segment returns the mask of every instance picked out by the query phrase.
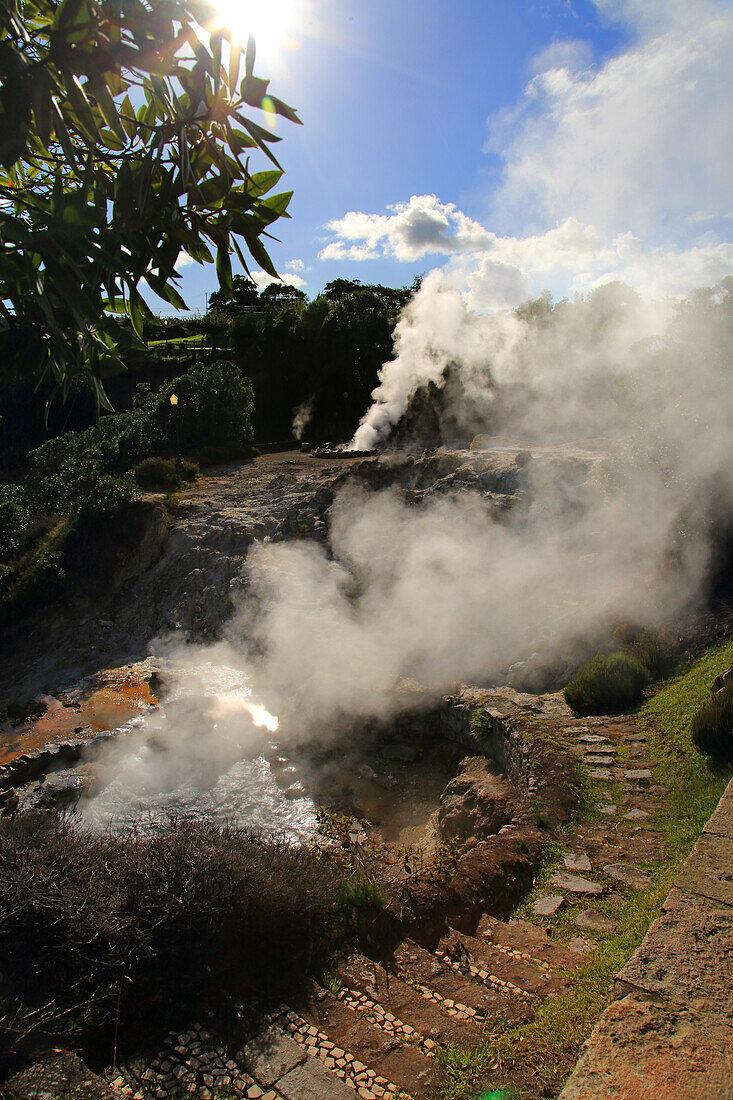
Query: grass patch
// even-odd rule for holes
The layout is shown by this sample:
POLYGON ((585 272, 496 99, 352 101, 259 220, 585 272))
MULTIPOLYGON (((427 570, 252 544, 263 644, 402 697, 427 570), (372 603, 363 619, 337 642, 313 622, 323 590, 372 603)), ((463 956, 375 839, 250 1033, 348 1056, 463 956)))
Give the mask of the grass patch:
MULTIPOLYGON (((717 768, 695 748, 690 733, 693 716, 709 699, 712 680, 733 663, 733 641, 713 648, 682 674, 664 684, 642 707, 638 716, 639 730, 648 737, 648 757, 655 767, 655 780, 669 789, 659 812, 647 823, 667 836, 664 858, 649 861, 633 860, 651 874, 651 883, 643 892, 613 884, 617 898, 588 899, 593 908, 612 917, 617 926, 613 933, 592 932, 599 945, 571 975, 569 988, 558 997, 537 1001, 535 1018, 529 1024, 514 1026, 499 1018, 490 1024, 491 1037, 485 1046, 471 1052, 449 1048, 437 1055, 447 1074, 443 1100, 468 1100, 476 1095, 476 1082, 491 1076, 490 1086, 484 1085, 485 1095, 493 1091, 509 1100, 535 1100, 539 1095, 556 1096, 570 1073, 582 1045, 612 997, 614 977, 633 954, 659 912, 675 878, 733 774, 733 768, 717 768)), ((548 889, 548 877, 562 865, 564 828, 543 847, 543 860, 534 889, 516 916, 537 920, 532 911, 532 902, 548 889)), ((553 940, 566 943, 581 932, 572 922, 572 912, 561 912, 551 920, 553 940)), ((614 799, 621 797, 620 785, 598 780, 592 784, 596 792, 607 789, 614 799)), ((595 799, 588 795, 583 820, 597 818, 595 799)))
POLYGON ((66 578, 64 567, 64 548, 73 529, 73 522, 69 518, 43 517, 43 521, 38 523, 33 537, 14 563, 5 564, 0 571, 0 624, 11 623, 42 605, 57 599, 64 589, 66 578))
POLYGON ((616 653, 609 656, 596 655, 580 669, 564 688, 564 695, 567 702, 577 716, 613 714, 623 712, 640 703, 651 678, 649 670, 637 660, 624 653, 616 653))

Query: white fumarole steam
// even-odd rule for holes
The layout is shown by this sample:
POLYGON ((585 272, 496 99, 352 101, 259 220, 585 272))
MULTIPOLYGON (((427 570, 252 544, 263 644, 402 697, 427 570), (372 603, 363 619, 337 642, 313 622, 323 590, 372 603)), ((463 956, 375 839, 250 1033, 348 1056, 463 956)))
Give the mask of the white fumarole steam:
POLYGON ((459 293, 431 276, 398 325, 396 361, 385 366, 377 399, 354 442, 360 446, 386 429, 425 378, 439 383, 446 362, 461 374, 462 396, 493 416, 492 430, 521 444, 531 434, 535 455, 529 467, 533 498, 500 519, 478 495, 460 493, 411 508, 394 492, 340 493, 331 510, 331 553, 309 541, 255 546, 247 561, 248 593, 227 631, 234 650, 254 652, 254 678, 269 706, 304 731, 322 731, 353 716, 387 715, 399 706, 398 680, 410 676, 437 692, 455 680, 491 682, 514 661, 536 651, 560 659, 606 639, 614 623, 658 624, 698 597, 710 560, 708 495, 714 490, 720 510, 729 510, 733 496, 730 371, 733 366, 733 297, 730 286, 675 311, 646 305, 628 288, 610 286, 532 323, 512 315, 481 317, 469 314, 459 293), (542 442, 585 439, 609 435, 623 440, 573 506, 565 472, 543 464, 542 442))

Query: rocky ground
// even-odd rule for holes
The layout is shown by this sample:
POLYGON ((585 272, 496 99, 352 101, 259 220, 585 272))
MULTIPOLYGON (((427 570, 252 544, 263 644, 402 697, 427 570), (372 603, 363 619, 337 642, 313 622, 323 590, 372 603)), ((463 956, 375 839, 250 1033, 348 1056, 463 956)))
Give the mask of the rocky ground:
MULTIPOLYGON (((553 1064, 533 1039, 533 1021, 547 1017, 547 1006, 566 1004, 651 883, 655 866, 670 858, 668 837, 656 825, 667 795, 645 728, 637 717, 573 719, 561 701, 541 701, 506 688, 490 702, 467 689, 460 705, 483 705, 507 719, 521 718, 560 755, 576 761, 589 795, 579 814, 546 821, 542 789, 548 776, 525 774, 526 795, 519 809, 495 772, 470 754, 441 802, 440 830, 476 841, 454 873, 453 894, 432 890, 444 909, 436 920, 422 891, 431 872, 422 872, 421 887, 403 900, 431 919, 405 920, 410 932, 392 952, 346 958, 295 1000, 240 1006, 239 1022, 224 1037, 208 1019, 174 1035, 150 1036, 150 1046, 98 1078, 72 1061, 52 1063, 56 1095, 101 1100, 122 1097, 150 1100, 245 1098, 255 1100, 372 1100, 386 1096, 433 1100, 511 1089, 521 1097, 557 1096, 577 1058, 584 1035, 568 1024, 569 1038, 553 1046, 553 1064), (532 862, 543 830, 562 822, 547 874, 532 862), (492 845, 512 858, 498 870, 476 856, 492 845), (540 884, 532 891, 531 867, 540 884), (516 901, 531 890, 523 908, 516 901), (63 1073, 76 1082, 66 1089, 63 1073)), ((325 461, 298 454, 265 456, 251 465, 228 467, 183 494, 157 560, 104 607, 78 607, 30 625, 0 667, 4 690, 23 698, 91 676, 84 691, 46 698, 34 722, 14 731, 5 758, 42 743, 110 729, 127 709, 155 703, 150 667, 140 680, 148 686, 132 692, 119 680, 94 679, 101 669, 143 660, 153 637, 176 628, 195 640, 211 638, 225 619, 248 547, 257 538, 327 537, 326 510, 346 478, 374 487, 397 485, 415 502, 440 492, 479 491, 496 510, 513 507, 561 470, 567 484, 567 507, 579 507, 595 449, 553 449, 531 461, 515 448, 398 458, 386 462, 348 458, 325 461)), ((12 1097, 40 1096, 39 1082, 26 1079, 10 1085, 12 1097)))
POLYGON ((449 1095, 455 1065, 476 1063, 471 1095, 498 1088, 517 1088, 522 1096, 556 1095, 578 1051, 570 1048, 552 1076, 531 1057, 487 1058, 487 1051, 502 1031, 529 1024, 544 1000, 561 998, 598 946, 614 931, 617 913, 650 884, 649 863, 664 857, 666 839, 649 824, 665 792, 646 753, 647 740, 633 718, 564 719, 552 719, 552 728, 565 738, 599 796, 598 809, 570 826, 562 835, 563 863, 521 919, 502 919, 483 911, 443 925, 439 933, 406 938, 387 958, 349 957, 295 1002, 243 1009, 237 1037, 224 1040, 196 1025, 105 1074, 112 1096, 152 1100, 189 1096, 207 1100, 226 1096, 280 1100, 370 1100, 389 1096, 427 1100, 449 1095), (552 933, 559 914, 573 922, 577 933, 565 943, 552 933))
POLYGON ((124 584, 111 577, 104 593, 79 598, 72 590, 63 602, 0 634, 0 705, 24 706, 41 693, 51 694, 95 672, 146 658, 152 641, 173 630, 196 642, 217 637, 231 610, 231 599, 250 545, 259 539, 327 538, 327 511, 335 493, 348 479, 372 489, 396 485, 415 503, 440 493, 478 492, 498 513, 532 493, 541 500, 544 485, 562 483, 570 508, 579 504, 588 474, 603 452, 591 444, 536 448, 534 452, 500 445, 489 451, 443 451, 423 456, 395 455, 376 460, 347 455, 321 459, 296 451, 261 456, 253 461, 220 467, 177 496, 173 513, 167 517, 162 496, 149 498, 154 505, 144 539, 146 551, 127 564, 124 584))

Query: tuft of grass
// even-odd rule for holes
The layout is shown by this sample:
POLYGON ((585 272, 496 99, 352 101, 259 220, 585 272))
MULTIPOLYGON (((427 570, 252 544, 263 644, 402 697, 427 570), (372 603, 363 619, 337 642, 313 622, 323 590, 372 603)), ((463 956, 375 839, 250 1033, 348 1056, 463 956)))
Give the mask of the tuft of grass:
POLYGON ((692 718, 691 733, 693 742, 700 751, 705 753, 718 763, 733 763, 733 688, 728 686, 713 697, 692 718))
POLYGON ((585 716, 593 714, 613 714, 625 711, 639 704, 651 679, 649 670, 638 661, 623 652, 608 656, 598 655, 582 666, 564 689, 565 700, 577 716, 585 716))

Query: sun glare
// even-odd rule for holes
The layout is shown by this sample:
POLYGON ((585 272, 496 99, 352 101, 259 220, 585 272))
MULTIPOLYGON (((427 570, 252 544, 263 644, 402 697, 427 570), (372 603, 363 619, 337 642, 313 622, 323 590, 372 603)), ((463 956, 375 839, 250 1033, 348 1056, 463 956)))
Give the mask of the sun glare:
POLYGON ((216 0, 221 25, 229 28, 237 38, 244 42, 251 33, 254 37, 258 48, 266 50, 273 46, 289 44, 290 38, 289 31, 292 27, 293 11, 293 0, 216 0))

